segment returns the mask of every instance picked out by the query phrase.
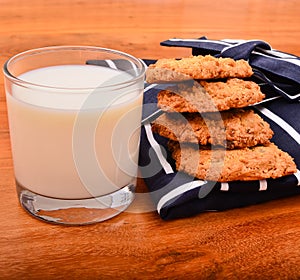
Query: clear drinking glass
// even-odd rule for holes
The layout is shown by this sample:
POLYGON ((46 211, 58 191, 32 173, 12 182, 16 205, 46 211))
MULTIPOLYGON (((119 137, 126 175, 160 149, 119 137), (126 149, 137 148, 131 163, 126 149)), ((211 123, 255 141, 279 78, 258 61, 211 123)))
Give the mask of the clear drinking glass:
POLYGON ((50 222, 64 224, 90 224, 108 219, 125 210, 133 202, 137 173, 141 116, 145 68, 140 60, 119 51, 95 47, 75 46, 57 46, 31 50, 18 54, 7 61, 4 66, 6 96, 17 193, 22 207, 37 218, 50 222))

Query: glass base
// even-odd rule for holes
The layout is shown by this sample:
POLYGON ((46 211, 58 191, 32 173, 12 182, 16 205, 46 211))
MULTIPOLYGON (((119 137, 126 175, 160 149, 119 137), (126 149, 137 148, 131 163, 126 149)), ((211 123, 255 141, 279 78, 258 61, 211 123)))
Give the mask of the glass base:
POLYGON ((78 200, 70 199, 58 199, 44 196, 32 192, 23 187, 18 182, 16 183, 18 196, 22 207, 33 216, 44 221, 57 224, 72 225, 82 225, 95 223, 107 220, 117 215, 122 212, 131 204, 134 199, 135 186, 131 184, 126 186, 119 190, 113 193, 98 197, 85 199, 76 199, 78 200))

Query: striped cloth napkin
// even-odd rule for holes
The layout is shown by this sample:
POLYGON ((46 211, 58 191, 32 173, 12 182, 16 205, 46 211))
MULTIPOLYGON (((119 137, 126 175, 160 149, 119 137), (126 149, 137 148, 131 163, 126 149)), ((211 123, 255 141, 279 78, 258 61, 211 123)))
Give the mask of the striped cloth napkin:
MULTIPOLYGON (((247 60, 254 70, 254 80, 264 84, 262 90, 266 95, 268 102, 252 107, 262 118, 269 123, 274 133, 272 140, 280 149, 289 153, 294 159, 298 169, 295 174, 276 179, 271 179, 243 182, 239 181, 223 183, 199 180, 189 176, 184 173, 176 171, 174 162, 167 148, 167 139, 151 132, 151 125, 148 121, 143 122, 141 137, 139 166, 143 177, 155 204, 157 211, 163 220, 167 220, 192 216, 205 211, 218 211, 251 205, 294 195, 300 194, 300 108, 300 57, 274 50, 266 42, 255 40, 246 41, 242 40, 209 40, 203 37, 199 39, 172 39, 162 42, 162 46, 187 47, 192 48, 192 55, 204 55, 209 54, 219 57, 228 57, 247 60)), ((146 84, 144 97, 143 118, 145 119, 157 110, 157 93, 165 86, 154 84, 150 85, 146 84)), ((147 60, 147 64, 155 62, 147 60)))

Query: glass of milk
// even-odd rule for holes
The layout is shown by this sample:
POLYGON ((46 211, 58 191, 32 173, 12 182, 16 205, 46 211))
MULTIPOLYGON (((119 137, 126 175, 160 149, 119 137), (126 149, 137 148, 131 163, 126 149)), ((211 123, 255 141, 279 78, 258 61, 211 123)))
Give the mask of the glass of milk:
POLYGON ((34 216, 42 220, 55 223, 77 225, 94 223, 109 219, 125 210, 133 202, 137 174, 141 116, 145 67, 140 60, 122 52, 103 48, 82 46, 55 46, 31 50, 18 54, 8 60, 4 66, 6 96, 17 193, 22 207, 34 216))

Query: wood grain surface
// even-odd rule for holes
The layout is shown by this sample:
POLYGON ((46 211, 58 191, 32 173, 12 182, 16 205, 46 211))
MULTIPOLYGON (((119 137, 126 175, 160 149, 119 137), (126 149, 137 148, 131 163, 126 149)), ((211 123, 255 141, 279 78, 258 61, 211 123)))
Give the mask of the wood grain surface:
MULTIPOLYGON (((300 196, 229 211, 204 213, 190 218, 167 222, 162 221, 154 209, 142 179, 139 180, 138 188, 140 195, 128 211, 108 221, 88 226, 70 227, 47 224, 30 217, 18 204, 15 188, 2 72, 0 82, 0 190, 1 194, 0 213, 0 279, 300 279, 300 196)), ((52 45, 92 45, 118 49, 142 58, 178 57, 190 55, 190 49, 160 47, 159 42, 171 38, 196 38, 204 35, 211 39, 261 39, 270 43, 275 49, 300 55, 300 3, 296 0, 242 0, 236 1, 152 0, 102 1, 68 0, 0 0, 0 62, 1 66, 11 56, 27 49, 52 45)))

